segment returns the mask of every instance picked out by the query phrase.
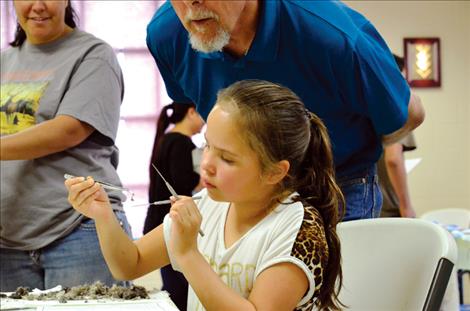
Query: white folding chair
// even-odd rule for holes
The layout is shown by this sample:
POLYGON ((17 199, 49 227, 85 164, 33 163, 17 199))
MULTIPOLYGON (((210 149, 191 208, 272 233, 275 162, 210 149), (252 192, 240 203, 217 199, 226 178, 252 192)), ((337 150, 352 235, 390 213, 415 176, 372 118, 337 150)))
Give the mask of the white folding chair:
POLYGON ((343 278, 343 285, 339 297, 342 302, 349 306, 348 310, 373 311, 415 311, 419 310, 430 311, 439 310, 440 305, 453 267, 457 257, 456 245, 451 235, 438 225, 419 219, 397 218, 378 218, 345 222, 338 224, 338 233, 341 243, 343 278))
POLYGON ((425 213, 420 216, 421 219, 425 219, 431 221, 435 221, 441 224, 448 225, 457 225, 462 228, 467 229, 465 228, 470 228, 470 209, 454 208, 442 208, 444 209, 433 210, 425 213))

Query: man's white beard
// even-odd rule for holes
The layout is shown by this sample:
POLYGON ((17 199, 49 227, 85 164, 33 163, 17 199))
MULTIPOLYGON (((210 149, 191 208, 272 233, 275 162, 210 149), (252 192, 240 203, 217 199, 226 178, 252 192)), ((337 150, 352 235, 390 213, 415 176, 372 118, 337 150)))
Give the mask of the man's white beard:
POLYGON ((190 43, 193 49, 205 53, 220 52, 229 43, 230 39, 230 34, 224 30, 220 27, 217 32, 214 38, 207 42, 202 41, 198 36, 193 34, 189 33, 189 37, 190 43))

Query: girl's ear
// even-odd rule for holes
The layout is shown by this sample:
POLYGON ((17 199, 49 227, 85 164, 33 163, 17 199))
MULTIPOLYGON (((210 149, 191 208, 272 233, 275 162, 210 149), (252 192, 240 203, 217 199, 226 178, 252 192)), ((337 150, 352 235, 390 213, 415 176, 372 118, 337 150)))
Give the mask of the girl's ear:
POLYGON ((268 174, 266 179, 269 185, 270 184, 276 184, 280 182, 286 176, 288 172, 290 167, 290 163, 286 160, 281 160, 283 161, 280 161, 276 164, 274 166, 268 174))

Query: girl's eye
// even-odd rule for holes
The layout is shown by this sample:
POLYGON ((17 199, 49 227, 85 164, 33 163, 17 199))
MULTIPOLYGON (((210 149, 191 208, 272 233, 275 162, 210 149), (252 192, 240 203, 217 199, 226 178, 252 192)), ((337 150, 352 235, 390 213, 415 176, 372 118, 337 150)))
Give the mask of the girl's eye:
POLYGON ((222 161, 226 162, 228 164, 232 164, 235 162, 232 160, 228 159, 223 156, 221 156, 222 161))

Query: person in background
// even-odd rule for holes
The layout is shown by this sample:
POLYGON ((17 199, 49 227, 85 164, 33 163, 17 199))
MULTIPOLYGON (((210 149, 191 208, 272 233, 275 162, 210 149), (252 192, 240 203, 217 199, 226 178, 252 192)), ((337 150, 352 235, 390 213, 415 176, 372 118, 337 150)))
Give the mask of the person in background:
POLYGON ((408 188, 406 167, 405 166, 405 158, 403 153, 409 151, 416 149, 415 136, 411 133, 398 142, 389 145, 384 148, 384 152, 378 162, 378 172, 379 182, 383 196, 383 203, 381 213, 381 217, 403 217, 416 218, 416 213, 412 205, 408 188))
POLYGON ((191 197, 172 198, 172 207, 162 224, 135 242, 124 234, 111 210, 106 193, 90 178, 79 177, 65 182, 69 192, 69 199, 74 208, 96 221, 103 253, 113 274, 120 279, 132 279, 171 263, 174 269, 182 272, 189 283, 188 310, 314 310, 339 310, 341 303, 336 299, 342 283, 340 243, 335 229, 339 220, 338 207, 343 197, 335 181, 331 146, 325 126, 317 116, 307 110, 299 98, 287 88, 266 81, 248 80, 238 82, 219 92, 217 102, 208 116, 205 147, 201 164, 201 176, 205 188, 199 194, 202 198, 195 203, 191 197), (204 236, 198 235, 199 228, 204 232, 204 236))
MULTIPOLYGON (((120 67, 112 49, 108 44, 90 34, 77 29, 73 8, 69 0, 56 1, 13 1, 18 21, 15 37, 10 47, 1 53, 0 156, 1 173, 0 236, 0 291, 13 291, 20 286, 43 289, 60 285, 68 287, 100 281, 108 285, 116 283, 109 270, 100 251, 94 221, 75 211, 67 200, 67 192, 63 183, 65 173, 76 175, 93 175, 96 179, 120 185, 120 180, 117 174, 118 150, 114 144, 118 126, 121 102, 123 97, 123 80, 120 67)), ((122 192, 111 191, 109 195, 111 209, 128 235, 130 229, 121 203, 125 198, 122 192)))
MULTIPOLYGON (((404 153, 416 149, 415 139, 413 133, 410 133, 399 141, 388 145, 384 147, 384 151, 378 162, 378 172, 379 182, 383 196, 383 203, 381 213, 381 217, 405 217, 416 218, 416 213, 411 203, 408 187, 404 153)), ((404 76, 404 59, 394 54, 394 58, 398 67, 404 76)))
POLYGON ((380 215, 381 197, 376 170, 376 163, 382 152, 382 145, 397 141, 419 125, 424 120, 424 112, 418 98, 410 95, 409 86, 401 75, 386 44, 372 24, 360 14, 339 1, 322 1, 282 0, 276 1, 242 0, 233 1, 227 0, 174 0, 164 3, 155 14, 147 28, 147 45, 154 58, 165 83, 168 94, 172 100, 183 103, 194 102, 202 117, 206 118, 215 100, 217 91, 237 81, 245 79, 260 79, 279 83, 288 87, 298 94, 309 110, 318 115, 325 123, 332 141, 337 180, 345 196, 346 204, 344 220, 376 217, 380 215))
MULTIPOLYGON (((199 174, 194 171, 192 152, 196 147, 190 137, 199 133, 204 125, 204 121, 195 109, 194 104, 185 104, 173 103, 163 108, 158 120, 156 134, 152 152, 151 163, 149 167, 150 178, 149 191, 149 203, 170 198, 171 194, 162 179, 153 167, 154 164, 179 195, 191 196, 194 191, 202 190, 202 185, 199 174), (165 133, 170 123, 175 125, 168 133, 165 133)), ((163 290, 169 292, 171 298, 180 311, 186 310, 188 286, 187 282, 182 274, 174 270, 168 265, 160 269, 163 285, 163 290)), ((170 204, 165 205, 149 206, 145 220, 143 234, 148 233, 162 223, 165 216, 170 211, 170 204)))

